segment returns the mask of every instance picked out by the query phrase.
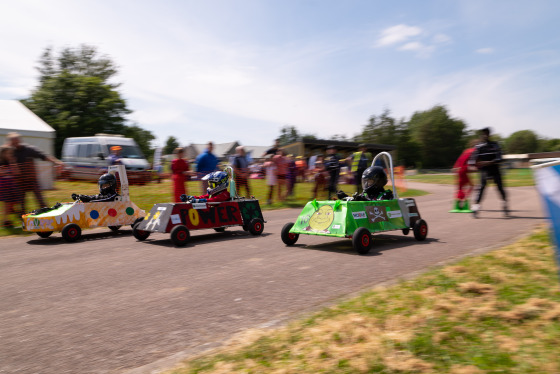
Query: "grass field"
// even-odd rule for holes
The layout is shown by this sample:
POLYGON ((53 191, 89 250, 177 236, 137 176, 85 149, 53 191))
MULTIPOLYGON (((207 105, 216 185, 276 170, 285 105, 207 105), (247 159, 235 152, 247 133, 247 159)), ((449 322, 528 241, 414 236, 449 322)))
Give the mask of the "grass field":
MULTIPOLYGON (((531 169, 503 169, 503 176, 505 187, 534 186, 534 181, 532 171, 531 169)), ((442 184, 457 184, 455 175, 450 173, 428 173, 426 174, 420 174, 409 176, 407 176, 407 180, 419 182, 442 184)), ((472 172, 471 176, 471 180, 475 185, 478 181, 478 174, 472 172)))
POLYGON ((229 345, 213 353, 188 361, 167 374, 220 373, 436 373, 465 374, 498 373, 527 374, 560 373, 560 292, 558 272, 553 257, 553 250, 546 230, 541 229, 526 238, 504 248, 430 271, 414 279, 392 286, 378 288, 277 330, 253 330, 232 340, 229 345))
MULTIPOLYGON (((313 183, 297 183, 293 195, 284 202, 278 201, 276 193, 273 198, 272 204, 267 204, 268 188, 263 179, 254 179, 250 181, 251 193, 258 199, 263 210, 276 209, 291 207, 302 207, 312 198, 313 183)), ((167 179, 159 183, 153 182, 143 186, 129 186, 131 200, 142 209, 147 211, 156 203, 169 202, 173 200, 171 180, 167 179)), ((68 181, 56 181, 54 190, 44 191, 44 196, 49 207, 59 202, 71 201, 71 193, 88 194, 98 194, 97 184, 90 182, 68 181)), ((187 184, 187 194, 194 195, 201 195, 200 182, 190 181, 187 184)), ((399 196, 406 197, 412 197, 427 194, 423 191, 409 189, 405 192, 399 191, 399 196)), ((0 236, 22 234, 21 228, 8 229, 0 227, 0 236)), ((32 194, 28 192, 26 203, 29 211, 39 207, 32 194)), ((338 187, 350 194, 355 191, 355 186, 342 184, 338 187)), ((18 217, 11 215, 11 220, 17 223, 18 217)), ((326 191, 321 196, 326 199, 326 191)))

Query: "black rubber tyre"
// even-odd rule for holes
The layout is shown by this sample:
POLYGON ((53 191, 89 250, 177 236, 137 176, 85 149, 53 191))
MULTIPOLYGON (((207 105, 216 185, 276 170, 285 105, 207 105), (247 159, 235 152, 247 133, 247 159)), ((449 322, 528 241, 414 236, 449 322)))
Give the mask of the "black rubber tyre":
POLYGON ((281 231, 281 238, 284 243, 288 246, 294 245, 297 241, 299 237, 299 234, 289 233, 290 229, 293 227, 294 223, 290 222, 291 223, 286 223, 283 227, 281 231))
POLYGON ((183 246, 185 245, 189 242, 190 238, 190 233, 187 227, 183 225, 177 225, 172 229, 170 233, 171 241, 177 246, 183 246))
POLYGON ((406 229, 402 229, 402 233, 405 235, 408 235, 410 232, 410 228, 404 228, 406 229))
POLYGON ((221 233, 221 232, 225 232, 226 230, 226 228, 224 227, 217 227, 219 228, 214 228, 215 231, 221 233))
POLYGON ((76 224, 71 223, 64 226, 61 233, 63 238, 68 242, 74 242, 80 239, 81 235, 81 228, 76 224))
POLYGON ((354 232, 352 237, 352 241, 353 247, 359 254, 364 255, 370 252, 373 240, 371 234, 367 228, 361 227, 354 232))
POLYGON ((413 230, 415 239, 419 241, 422 241, 426 239, 428 232, 428 226, 426 222, 422 219, 419 220, 415 222, 413 230))
POLYGON ((53 233, 53 231, 50 231, 46 232, 36 232, 37 235, 42 238, 46 238, 50 237, 53 233))
POLYGON ((152 233, 149 231, 140 230, 137 228, 140 222, 135 222, 133 229, 133 235, 137 240, 142 241, 146 240, 150 235, 152 233))
POLYGON ((109 229, 114 232, 118 231, 122 226, 120 225, 116 225, 118 226, 108 226, 109 229))
POLYGON ((264 229, 264 224, 262 220, 258 218, 254 218, 249 222, 248 231, 253 235, 261 235, 264 229))
POLYGON ((142 216, 141 218, 137 218, 134 222, 135 223, 131 224, 131 228, 134 229, 135 225, 140 222, 144 220, 144 219, 142 216))

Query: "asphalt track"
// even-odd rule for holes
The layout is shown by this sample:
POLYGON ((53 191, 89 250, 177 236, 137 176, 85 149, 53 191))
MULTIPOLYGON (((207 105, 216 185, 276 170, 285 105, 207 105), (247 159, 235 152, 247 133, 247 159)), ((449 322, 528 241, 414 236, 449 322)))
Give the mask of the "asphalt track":
POLYGON ((301 235, 295 247, 285 247, 279 236, 282 225, 297 218, 299 208, 264 212, 267 222, 262 236, 254 237, 240 230, 230 229, 223 234, 209 230, 192 232, 192 244, 182 248, 173 247, 167 234, 154 234, 145 242, 136 242, 128 228, 116 234, 103 229, 85 231, 84 240, 77 243, 64 243, 58 233, 45 240, 35 236, 0 238, 0 373, 149 373, 172 365, 179 359, 219 344, 235 334, 249 328, 273 326, 376 284, 408 276, 434 265, 511 242, 544 222, 541 203, 534 187, 508 188, 513 217, 503 218, 496 189, 491 185, 487 190, 480 218, 476 220, 468 214, 450 214, 452 186, 417 184, 410 186, 430 191, 430 195, 417 198, 420 213, 429 225, 428 240, 418 243, 411 234, 405 236, 398 231, 374 235, 374 246, 379 252, 360 257, 352 249, 350 240, 301 235))

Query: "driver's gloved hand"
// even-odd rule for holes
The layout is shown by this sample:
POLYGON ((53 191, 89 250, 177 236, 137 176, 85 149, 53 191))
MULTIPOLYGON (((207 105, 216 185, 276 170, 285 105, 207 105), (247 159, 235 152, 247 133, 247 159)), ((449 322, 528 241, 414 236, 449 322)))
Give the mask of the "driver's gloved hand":
POLYGON ((180 200, 183 202, 187 202, 192 196, 189 196, 185 194, 183 194, 180 196, 180 200))
POLYGON ((349 196, 343 191, 341 190, 336 193, 338 199, 341 200, 349 196))
POLYGON ((91 201, 91 198, 89 196, 85 195, 78 195, 78 198, 83 202, 87 202, 91 201))
POLYGON ((77 194, 73 193, 71 196, 71 197, 73 200, 77 200, 79 196, 77 194))

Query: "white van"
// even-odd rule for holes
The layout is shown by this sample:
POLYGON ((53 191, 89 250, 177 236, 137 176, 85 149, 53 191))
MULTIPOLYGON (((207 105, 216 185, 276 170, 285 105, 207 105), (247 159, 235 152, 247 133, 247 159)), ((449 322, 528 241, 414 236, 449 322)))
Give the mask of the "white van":
POLYGON ((121 162, 125 167, 127 171, 128 177, 131 183, 135 182, 144 183, 150 180, 150 166, 134 139, 124 137, 120 135, 96 134, 95 136, 89 137, 73 137, 65 139, 62 150, 62 161, 67 165, 66 176, 71 179, 92 180, 96 180, 104 173, 105 173, 110 162, 108 157, 112 146, 121 146, 121 162))

